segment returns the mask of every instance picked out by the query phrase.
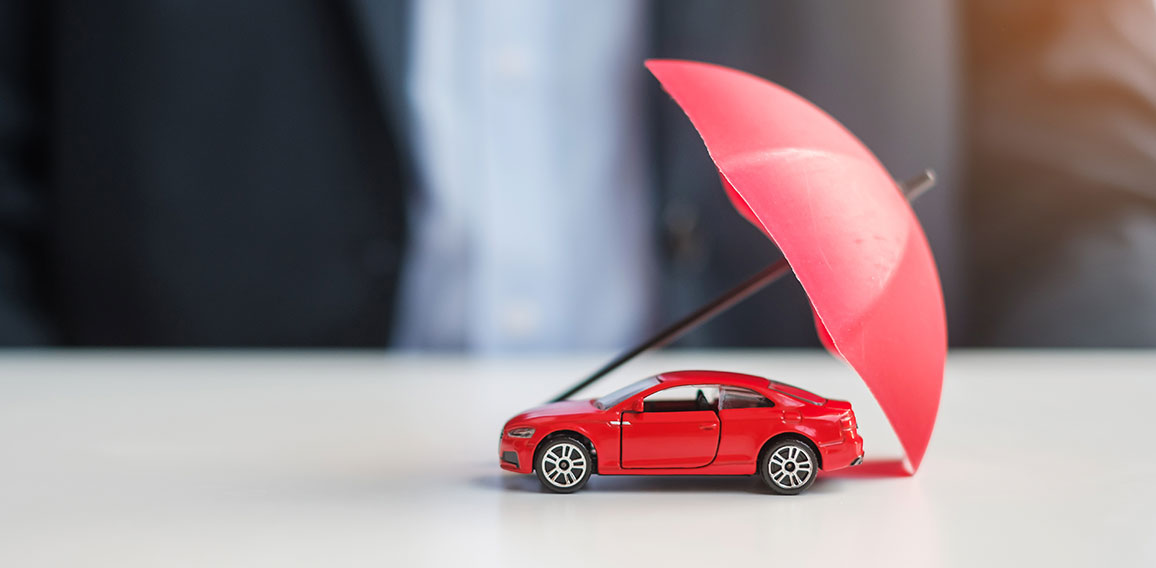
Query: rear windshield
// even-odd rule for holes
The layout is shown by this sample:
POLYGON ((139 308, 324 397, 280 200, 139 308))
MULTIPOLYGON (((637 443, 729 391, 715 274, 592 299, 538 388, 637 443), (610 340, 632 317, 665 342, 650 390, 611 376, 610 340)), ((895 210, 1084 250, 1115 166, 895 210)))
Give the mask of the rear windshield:
POLYGON ((824 398, 801 388, 772 380, 769 387, 774 390, 792 397, 814 405, 823 405, 828 401, 824 398))
POLYGON ((600 410, 604 410, 614 406, 658 383, 657 377, 650 377, 636 382, 621 388, 596 400, 594 405, 600 410))

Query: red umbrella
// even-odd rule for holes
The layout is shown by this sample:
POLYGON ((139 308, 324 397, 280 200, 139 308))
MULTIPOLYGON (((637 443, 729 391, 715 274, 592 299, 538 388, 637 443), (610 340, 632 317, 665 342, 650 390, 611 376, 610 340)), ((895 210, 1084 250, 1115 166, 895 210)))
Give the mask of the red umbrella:
POLYGON ((692 61, 649 61, 646 65, 690 118, 719 169, 727 194, 738 211, 776 243, 807 293, 815 313, 817 328, 826 345, 858 372, 886 414, 906 452, 912 473, 917 469, 927 448, 939 403, 946 352, 946 328, 941 286, 927 240, 915 215, 882 164, 853 134, 825 112, 792 92, 755 76, 722 67, 692 61))
MULTIPOLYGON (((895 430, 908 458, 907 471, 913 474, 924 457, 938 409, 946 351, 945 313, 938 275, 926 238, 903 193, 876 157, 837 121, 798 95, 763 79, 724 67, 688 61, 648 60, 647 66, 696 126, 721 174, 722 183, 735 208, 778 246, 785 258, 611 362, 554 400, 565 399, 644 351, 665 344, 793 269, 811 302, 819 335, 827 348, 850 364, 865 382, 895 430)), ((929 177, 908 183, 907 197, 928 186, 929 177)))

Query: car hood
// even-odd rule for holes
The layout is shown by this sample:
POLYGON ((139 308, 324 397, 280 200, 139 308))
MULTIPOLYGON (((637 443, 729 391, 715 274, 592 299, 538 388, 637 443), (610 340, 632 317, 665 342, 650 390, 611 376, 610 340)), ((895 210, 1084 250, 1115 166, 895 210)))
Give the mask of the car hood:
POLYGON ((593 399, 588 400, 570 400, 551 403, 536 407, 519 414, 511 419, 509 423, 521 422, 550 417, 570 416, 595 413, 600 411, 593 405, 593 399))

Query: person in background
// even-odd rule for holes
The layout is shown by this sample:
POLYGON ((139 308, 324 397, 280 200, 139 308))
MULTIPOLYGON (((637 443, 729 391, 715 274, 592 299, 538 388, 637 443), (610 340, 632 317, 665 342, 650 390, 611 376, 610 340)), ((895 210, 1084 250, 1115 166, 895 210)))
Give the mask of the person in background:
MULTIPOLYGON (((974 248, 1007 246, 959 183, 961 149, 982 157, 989 140, 980 133, 966 146, 957 138, 964 120, 982 125, 989 108, 973 92, 1002 97, 986 70, 1003 64, 958 49, 961 37, 975 43, 976 29, 998 29, 1007 11, 971 11, 962 29, 952 2, 897 0, 873 3, 642 1, 563 2, 306 0, 140 5, 111 2, 96 6, 0 0, 0 342, 10 345, 376 346, 492 352, 621 347, 716 295, 776 258, 772 245, 729 208, 716 173, 692 127, 643 70, 644 57, 675 57, 717 62, 769 78, 817 102, 858 134, 899 178, 933 166, 941 185, 917 205, 942 271, 954 344, 964 344, 1009 321, 987 288, 976 288, 1007 266, 988 262, 974 248)), ((806 300, 795 282, 782 282, 686 338, 688 346, 817 345, 806 300)), ((1120 28, 1078 26, 1087 46, 1110 45, 1120 28)), ((1095 10, 1098 2, 1067 2, 1034 6, 1040 15, 1095 10)), ((1063 340, 1078 343, 1088 334, 1070 319, 1063 340)), ((1018 199, 1007 199, 1004 215, 1025 213, 1018 199)), ((1118 93, 1133 93, 1142 83, 1122 82, 1118 93)), ((1055 42, 1063 34, 1022 40, 1055 42)), ((1148 183, 1128 176, 1120 187, 1148 183)), ((1014 343, 1034 329, 1006 335, 1014 343)))
POLYGON ((1156 345, 1156 4, 1149 0, 1037 0, 1022 2, 984 0, 967 3, 971 131, 967 165, 966 222, 971 229, 969 296, 972 300, 974 328, 968 339, 979 345, 1124 347, 1156 345))
POLYGON ((530 0, 475 1, 437 0, 412 4, 406 87, 412 146, 416 169, 410 210, 413 230, 398 306, 396 344, 402 348, 469 349, 482 352, 606 348, 624 345, 640 336, 651 322, 658 305, 652 291, 657 289, 649 165, 644 135, 646 82, 638 67, 646 54, 647 9, 641 0, 599 0, 579 3, 530 0))
MULTIPOLYGON (((412 4, 406 93, 416 160, 416 190, 411 208, 414 231, 402 278, 396 341, 401 347, 470 349, 480 351, 622 347, 734 285, 776 258, 775 249, 764 236, 741 220, 722 196, 715 169, 692 126, 640 65, 647 56, 682 57, 725 62, 797 87, 853 123, 886 158, 910 174, 935 164, 951 187, 950 35, 904 36, 888 33, 898 23, 862 8, 822 8, 803 2, 655 2, 612 0, 581 2, 437 0, 412 4), (890 41, 873 40, 871 51, 859 49, 866 37, 843 39, 860 24, 890 41), (879 79, 839 85, 864 70, 874 70, 879 79), (878 114, 895 118, 893 123, 873 122, 878 114), (796 28, 809 22, 813 38, 796 28)), ((817 345, 807 301, 796 283, 786 282, 688 339, 690 343, 717 345, 817 345)), ((930 9, 908 1, 883 10, 936 30, 950 26, 944 5, 930 9)), ((946 224, 937 223, 937 243, 949 246, 946 224)), ((936 218, 949 217, 931 203, 936 218)))

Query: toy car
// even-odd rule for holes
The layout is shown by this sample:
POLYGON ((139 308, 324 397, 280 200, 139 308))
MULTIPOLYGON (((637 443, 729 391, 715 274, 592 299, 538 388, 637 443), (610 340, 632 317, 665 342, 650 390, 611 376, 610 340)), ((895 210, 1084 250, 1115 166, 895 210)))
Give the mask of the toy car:
POLYGON ((501 433, 500 460, 502 469, 525 474, 535 472, 543 488, 555 493, 572 493, 582 488, 594 472, 603 475, 758 475, 774 493, 790 495, 801 493, 812 485, 819 470, 833 470, 860 464, 863 458, 863 445, 851 405, 846 401, 830 400, 793 386, 750 375, 713 371, 676 371, 644 379, 597 399, 557 401, 519 414, 507 422, 501 433))

